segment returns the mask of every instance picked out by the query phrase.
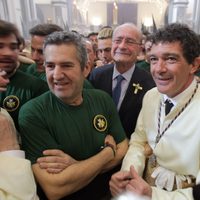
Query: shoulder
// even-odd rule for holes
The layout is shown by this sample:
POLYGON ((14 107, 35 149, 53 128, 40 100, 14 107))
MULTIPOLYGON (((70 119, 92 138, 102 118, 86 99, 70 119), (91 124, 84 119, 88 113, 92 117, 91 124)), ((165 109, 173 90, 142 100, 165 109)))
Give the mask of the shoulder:
POLYGON ((113 64, 110 64, 106 65, 99 67, 93 69, 90 75, 90 77, 96 76, 106 73, 114 71, 113 70, 114 65, 113 64))
POLYGON ((19 70, 17 70, 14 76, 16 79, 19 79, 25 83, 28 84, 26 83, 28 82, 29 83, 37 82, 44 83, 46 82, 42 80, 31 75, 19 70), (25 82, 23 81, 28 81, 26 82, 25 82))
POLYGON ((160 99, 161 94, 158 90, 157 87, 155 87, 147 91, 144 97, 145 100, 149 102, 155 102, 156 99, 160 99))
POLYGON ((85 89, 84 92, 85 96, 93 100, 98 101, 112 100, 112 99, 109 94, 102 90, 98 89, 85 89))
POLYGON ((37 66, 36 63, 34 63, 29 66, 28 67, 26 71, 26 72, 30 73, 28 72, 34 72, 35 71, 37 66))
POLYGON ((22 109, 22 113, 24 110, 41 110, 46 107, 49 103, 49 101, 51 101, 52 96, 50 91, 48 91, 43 94, 30 100, 23 105, 20 110, 21 111, 22 109))
POLYGON ((137 64, 134 71, 134 72, 132 76, 133 76, 135 80, 136 78, 139 82, 144 84, 145 85, 149 86, 149 88, 155 87, 155 83, 152 77, 151 73, 148 72, 144 70, 137 67, 137 64))

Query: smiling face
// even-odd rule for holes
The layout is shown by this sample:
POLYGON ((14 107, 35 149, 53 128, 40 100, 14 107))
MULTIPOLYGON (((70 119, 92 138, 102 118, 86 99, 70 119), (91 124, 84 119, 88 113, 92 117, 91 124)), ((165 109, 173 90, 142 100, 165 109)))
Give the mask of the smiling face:
POLYGON ((98 39, 98 56, 100 53, 100 58, 103 64, 107 64, 111 62, 113 60, 111 54, 112 43, 112 39, 110 38, 106 38, 108 39, 98 39))
POLYGON ((0 69, 6 72, 7 75, 4 77, 10 77, 15 71, 17 66, 17 62, 19 50, 19 46, 15 35, 14 34, 10 34, 10 35, 4 37, 0 37, 0 69))
POLYGON ((82 71, 81 68, 80 63, 77 57, 77 51, 74 45, 72 44, 62 44, 60 45, 47 45, 44 51, 45 57, 45 67, 47 80, 50 90, 59 98, 65 103, 71 105, 79 105, 82 101, 82 91, 83 83, 85 78, 88 74, 88 68, 85 67, 82 71))
POLYGON ((44 61, 43 49, 43 45, 45 37, 46 36, 41 36, 33 35, 31 39, 31 56, 33 60, 34 60, 37 66, 37 70, 40 71, 44 71, 44 65, 43 67, 44 61))
POLYGON ((196 71, 197 65, 195 64, 189 64, 184 57, 182 48, 179 42, 165 43, 161 43, 161 42, 157 44, 153 44, 149 53, 148 54, 149 60, 151 67, 151 72, 154 80, 159 91, 160 92, 167 95, 167 96, 172 98, 179 94, 183 91, 189 86, 192 81, 194 77, 194 72, 196 71))
POLYGON ((131 67, 137 60, 137 57, 139 53, 141 50, 141 35, 140 33, 135 26, 126 24, 127 25, 122 25, 115 30, 113 34, 113 41, 112 48, 111 52, 112 56, 116 63, 127 64, 131 67))

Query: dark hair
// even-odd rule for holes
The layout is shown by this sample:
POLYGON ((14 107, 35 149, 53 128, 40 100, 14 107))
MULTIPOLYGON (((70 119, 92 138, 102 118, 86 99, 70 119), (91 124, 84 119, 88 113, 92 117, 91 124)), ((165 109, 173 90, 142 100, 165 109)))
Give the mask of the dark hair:
POLYGON ((34 35, 41 36, 46 36, 56 31, 63 31, 63 29, 59 26, 55 24, 39 24, 35 26, 29 30, 29 32, 33 37, 34 35))
POLYGON ((85 47, 85 43, 83 39, 80 34, 75 33, 73 32, 61 31, 59 32, 55 32, 47 36, 44 41, 44 45, 43 49, 45 50, 45 48, 49 45, 53 45, 72 44, 76 47, 77 51, 77 59, 78 59, 82 70, 84 69, 87 63, 87 52, 85 47))
POLYGON ((158 44, 159 42, 163 43, 167 43, 180 42, 183 52, 183 55, 189 64, 193 63, 194 59, 200 55, 200 43, 197 34, 188 27, 187 25, 178 23, 175 23, 168 25, 163 28, 157 30, 152 36, 152 44, 158 44))
POLYGON ((89 33, 87 37, 89 38, 91 36, 98 36, 98 32, 92 32, 90 33, 89 33))
POLYGON ((12 23, 2 20, 0 20, 0 37, 4 37, 8 36, 12 34, 14 34, 18 43, 18 47, 21 43, 21 36, 17 27, 12 23))

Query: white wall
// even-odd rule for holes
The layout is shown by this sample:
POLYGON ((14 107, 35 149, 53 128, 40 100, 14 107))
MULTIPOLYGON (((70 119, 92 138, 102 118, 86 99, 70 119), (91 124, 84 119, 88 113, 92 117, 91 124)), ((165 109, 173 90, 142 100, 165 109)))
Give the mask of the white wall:
POLYGON ((93 26, 93 19, 95 18, 99 18, 101 21, 101 25, 107 25, 107 7, 105 2, 94 2, 96 3, 92 2, 94 3, 90 3, 88 9, 88 20, 89 24, 92 24, 93 26))
POLYGON ((148 18, 152 23, 152 15, 153 15, 155 22, 158 28, 164 25, 164 16, 167 5, 168 4, 164 4, 164 3, 161 5, 157 3, 146 3, 140 2, 142 3, 138 3, 138 27, 141 28, 141 23, 144 23, 148 18))

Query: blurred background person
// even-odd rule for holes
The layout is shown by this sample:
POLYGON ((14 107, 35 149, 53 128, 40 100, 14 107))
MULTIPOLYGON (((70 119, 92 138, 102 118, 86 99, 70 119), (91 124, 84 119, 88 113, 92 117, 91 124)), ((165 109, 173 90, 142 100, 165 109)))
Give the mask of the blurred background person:
POLYGON ((113 29, 110 27, 105 27, 99 31, 97 39, 98 39, 98 43, 97 54, 99 60, 96 61, 96 65, 97 67, 100 66, 107 64, 111 64, 113 61, 112 54, 111 56, 112 41, 113 29))

